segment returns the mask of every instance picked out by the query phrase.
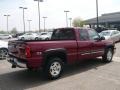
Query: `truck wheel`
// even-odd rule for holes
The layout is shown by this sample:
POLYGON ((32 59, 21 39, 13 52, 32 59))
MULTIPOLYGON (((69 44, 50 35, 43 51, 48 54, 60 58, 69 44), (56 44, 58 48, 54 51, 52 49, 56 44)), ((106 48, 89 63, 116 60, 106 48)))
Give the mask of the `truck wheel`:
POLYGON ((111 62, 113 57, 113 50, 110 48, 109 48, 105 50, 105 54, 103 55, 102 60, 105 62, 111 62))
POLYGON ((51 80, 59 78, 63 70, 63 63, 61 59, 57 57, 55 58, 51 58, 47 64, 45 68, 45 77, 46 75, 48 79, 53 79, 51 80))

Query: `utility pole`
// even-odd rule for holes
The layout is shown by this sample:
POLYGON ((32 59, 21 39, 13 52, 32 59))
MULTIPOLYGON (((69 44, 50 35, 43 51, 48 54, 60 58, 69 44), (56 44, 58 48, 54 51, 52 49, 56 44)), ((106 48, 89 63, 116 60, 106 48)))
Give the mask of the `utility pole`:
POLYGON ((29 23, 33 20, 28 20, 29 26, 29 33, 31 30, 31 23, 29 23))
POLYGON ((23 20, 24 32, 25 34, 25 17, 24 10, 28 8, 24 7, 20 7, 18 8, 23 9, 23 20))
POLYGON ((71 11, 64 10, 64 11, 66 14, 66 25, 68 28, 68 18, 67 15, 68 17, 68 12, 69 12, 71 11))
POLYGON ((9 33, 8 28, 8 17, 11 15, 3 15, 7 17, 7 33, 9 33))
POLYGON ((40 16, 41 18, 40 13, 40 2, 43 2, 43 0, 35 0, 33 1, 38 1, 38 10, 39 22, 39 32, 40 34, 41 24, 41 20, 40 16))
POLYGON ((99 26, 98 12, 98 0, 96 0, 96 12, 97 24, 97 30, 99 26))
POLYGON ((47 17, 43 17, 44 21, 44 33, 45 31, 46 21, 45 21, 47 17))

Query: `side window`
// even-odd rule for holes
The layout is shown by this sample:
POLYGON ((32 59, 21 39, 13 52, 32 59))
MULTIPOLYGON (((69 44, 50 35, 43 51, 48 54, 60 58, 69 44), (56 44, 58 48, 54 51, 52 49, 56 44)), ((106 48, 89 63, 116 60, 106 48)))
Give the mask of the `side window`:
POLYGON ((98 37, 99 39, 99 37, 98 33, 94 30, 88 30, 89 35, 89 39, 92 40, 96 40, 98 37))
POLYGON ((82 29, 83 30, 79 30, 80 38, 81 42, 82 41, 90 40, 89 39, 87 31, 82 29))
POLYGON ((73 29, 62 29, 64 30, 60 29, 58 29, 54 31, 51 38, 53 40, 74 40, 75 38, 75 34, 73 29))

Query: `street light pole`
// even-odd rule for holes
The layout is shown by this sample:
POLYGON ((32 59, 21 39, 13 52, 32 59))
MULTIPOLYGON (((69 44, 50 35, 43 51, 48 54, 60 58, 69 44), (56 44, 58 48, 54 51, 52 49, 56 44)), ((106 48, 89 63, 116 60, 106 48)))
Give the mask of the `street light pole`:
POLYGON ((98 12, 98 0, 96 0, 96 12, 97 24, 97 30, 99 26, 98 12))
POLYGON ((65 11, 67 10, 63 11, 66 13, 66 25, 68 28, 68 18, 67 15, 68 17, 67 13, 71 11, 65 11))
POLYGON ((70 22, 70 28, 72 25, 72 21, 71 23, 72 19, 73 18, 69 18, 70 22))
POLYGON ((41 27, 40 26, 41 26, 40 23, 41 19, 40 21, 40 5, 39 0, 38 1, 38 9, 39 19, 39 34, 40 32, 41 27))
POLYGON ((29 23, 33 20, 28 20, 29 26, 29 33, 31 30, 31 23, 29 23))
POLYGON ((25 19, 24 10, 28 8, 24 7, 20 7, 18 8, 23 9, 23 20, 24 32, 25 34, 25 19))
POLYGON ((46 22, 45 21, 47 17, 43 17, 44 21, 44 31, 45 33, 45 28, 46 22))
POLYGON ((38 1, 38 9, 39 21, 39 31, 40 33, 41 25, 40 20, 41 22, 40 13, 40 2, 43 2, 43 0, 35 0, 33 1, 38 1))
POLYGON ((11 15, 3 15, 7 17, 7 33, 9 33, 8 30, 8 17, 11 15))

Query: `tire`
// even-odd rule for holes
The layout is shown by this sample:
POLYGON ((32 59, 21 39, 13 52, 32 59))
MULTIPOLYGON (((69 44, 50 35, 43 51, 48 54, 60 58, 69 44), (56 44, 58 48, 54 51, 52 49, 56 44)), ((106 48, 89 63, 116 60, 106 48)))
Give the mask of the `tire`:
POLYGON ((5 59, 7 57, 8 53, 8 49, 4 48, 1 48, 0 51, 0 57, 1 59, 5 59))
POLYGON ((49 38, 44 39, 47 40, 49 40, 49 38))
POLYGON ((36 36, 35 40, 39 40, 38 36, 37 38, 36 36))
POLYGON ((22 37, 21 40, 24 40, 26 38, 22 37))
POLYGON ((59 78, 61 76, 63 69, 63 63, 61 59, 57 57, 53 57, 55 58, 51 58, 49 61, 49 63, 48 61, 45 67, 44 72, 44 73, 47 78, 53 80, 59 78))
POLYGON ((106 48, 104 55, 102 56, 102 60, 103 62, 107 62, 108 63, 112 61, 113 56, 113 52, 112 48, 108 48, 107 50, 106 48))

